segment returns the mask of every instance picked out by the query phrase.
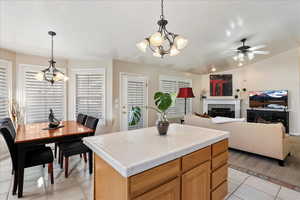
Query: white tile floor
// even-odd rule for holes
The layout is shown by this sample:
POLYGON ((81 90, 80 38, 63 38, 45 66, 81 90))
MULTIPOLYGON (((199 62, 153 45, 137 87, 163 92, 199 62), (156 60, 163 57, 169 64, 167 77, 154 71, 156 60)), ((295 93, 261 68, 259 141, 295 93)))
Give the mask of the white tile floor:
MULTIPOLYGON (((44 169, 40 167, 29 168, 25 170, 24 195, 23 200, 88 200, 91 195, 92 179, 88 172, 88 165, 78 158, 80 156, 76 156, 71 159, 70 166, 70 175, 68 179, 64 178, 63 170, 61 170, 56 164, 54 169, 55 173, 55 184, 51 186, 47 173, 47 168, 44 169)), ((226 200, 300 200, 300 193, 264 180, 230 168, 229 171, 229 193, 226 200)), ((0 200, 10 200, 17 199, 17 197, 11 195, 12 180, 10 159, 0 161, 0 200)))
POLYGON ((247 174, 233 169, 229 168, 229 192, 227 200, 300 200, 300 193, 267 181, 247 174))

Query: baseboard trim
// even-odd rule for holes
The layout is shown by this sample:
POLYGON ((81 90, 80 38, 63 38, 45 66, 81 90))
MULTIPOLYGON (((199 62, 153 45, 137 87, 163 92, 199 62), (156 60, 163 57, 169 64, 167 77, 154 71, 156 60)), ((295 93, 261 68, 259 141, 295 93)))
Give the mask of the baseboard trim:
POLYGON ((289 135, 296 136, 300 136, 300 133, 289 133, 289 135))

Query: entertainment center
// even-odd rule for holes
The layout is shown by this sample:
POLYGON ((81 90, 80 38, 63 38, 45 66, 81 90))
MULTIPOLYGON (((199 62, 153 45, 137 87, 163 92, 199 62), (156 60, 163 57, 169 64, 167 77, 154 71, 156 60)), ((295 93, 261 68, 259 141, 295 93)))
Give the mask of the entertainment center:
POLYGON ((288 105, 288 90, 267 90, 265 91, 254 91, 249 93, 249 101, 250 109, 247 110, 247 122, 264 123, 276 123, 281 122, 284 126, 286 130, 286 133, 289 133, 289 112, 287 111, 288 105))
POLYGON ((286 132, 287 133, 289 133, 289 113, 288 111, 270 110, 251 109, 248 109, 247 112, 247 122, 262 123, 276 123, 280 122, 285 126, 286 132))

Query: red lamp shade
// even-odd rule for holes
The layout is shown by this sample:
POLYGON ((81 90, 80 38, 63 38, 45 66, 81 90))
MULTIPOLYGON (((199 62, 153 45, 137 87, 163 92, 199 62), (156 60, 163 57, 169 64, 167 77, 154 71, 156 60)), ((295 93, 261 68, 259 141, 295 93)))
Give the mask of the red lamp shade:
POLYGON ((186 87, 188 88, 180 88, 179 90, 179 94, 178 92, 177 98, 193 98, 195 97, 193 93, 193 91, 191 87, 186 87))

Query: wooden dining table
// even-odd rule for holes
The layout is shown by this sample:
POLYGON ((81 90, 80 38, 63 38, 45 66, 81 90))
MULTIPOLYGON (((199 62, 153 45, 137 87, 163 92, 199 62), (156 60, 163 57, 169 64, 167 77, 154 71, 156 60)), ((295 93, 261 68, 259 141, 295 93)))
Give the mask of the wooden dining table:
MULTIPOLYGON (((15 171, 17 177, 18 183, 17 185, 18 189, 18 197, 22 197, 23 195, 24 170, 24 166, 26 157, 26 151, 31 148, 37 145, 41 145, 46 144, 60 142, 66 142, 74 139, 79 138, 85 137, 94 132, 94 130, 84 126, 79 123, 75 121, 62 121, 61 124, 63 127, 57 129, 49 130, 45 130, 45 128, 48 128, 48 123, 34 123, 30 124, 20 125, 17 128, 15 141, 17 152, 17 169, 15 171)), ((92 150, 89 154, 89 158, 90 173, 92 173, 92 161, 93 163, 92 154, 92 150)))

